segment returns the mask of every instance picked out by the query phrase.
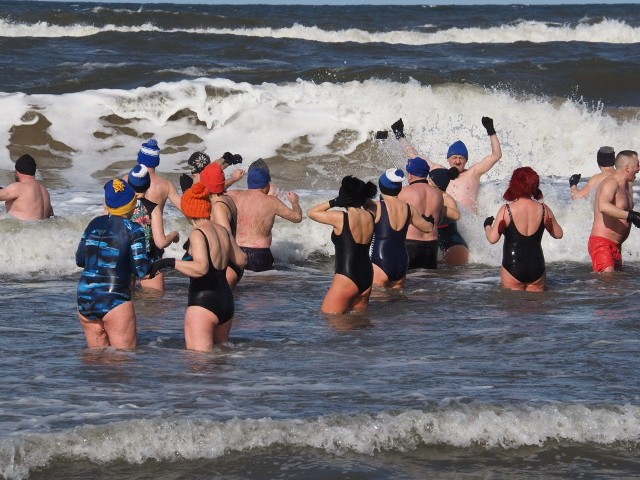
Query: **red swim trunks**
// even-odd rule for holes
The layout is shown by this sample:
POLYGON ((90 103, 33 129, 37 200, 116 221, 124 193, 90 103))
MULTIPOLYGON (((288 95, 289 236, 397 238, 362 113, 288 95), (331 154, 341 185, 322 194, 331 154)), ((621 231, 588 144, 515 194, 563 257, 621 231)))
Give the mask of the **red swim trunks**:
POLYGON ((595 272, 602 272, 608 267, 614 267, 615 271, 621 269, 622 265, 622 261, 621 246, 618 244, 608 239, 597 236, 590 236, 588 243, 588 251, 592 261, 592 265, 595 272))

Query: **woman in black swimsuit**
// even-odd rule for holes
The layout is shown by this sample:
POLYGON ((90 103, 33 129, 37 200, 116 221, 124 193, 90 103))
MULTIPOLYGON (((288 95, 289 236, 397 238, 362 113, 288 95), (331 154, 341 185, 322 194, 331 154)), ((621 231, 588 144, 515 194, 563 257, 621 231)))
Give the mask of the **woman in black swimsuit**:
POLYGON ((514 290, 543 291, 546 286, 545 262, 541 244, 541 239, 545 229, 556 239, 562 238, 563 230, 556 220, 552 211, 547 205, 539 201, 543 196, 539 188, 539 176, 531 167, 521 167, 514 171, 507 190, 503 197, 509 203, 501 207, 496 216, 499 220, 494 223, 494 217, 488 217, 484 223, 486 237, 490 243, 495 244, 504 234, 503 254, 501 277, 503 287, 514 290))
POLYGON ((226 269, 230 262, 243 267, 247 261, 246 255, 238 246, 227 229, 210 221, 211 209, 210 193, 202 183, 196 183, 182 195, 181 208, 194 227, 189 236, 189 254, 193 260, 177 260, 173 258, 161 259, 152 265, 150 276, 154 276, 162 267, 171 267, 190 277, 188 305, 185 315, 185 339, 187 350, 212 351, 215 344, 227 343, 229 337, 234 311, 234 302, 231 289, 226 279, 226 269))
POLYGON ((331 286, 325 297, 321 309, 323 313, 341 314, 351 311, 362 311, 366 309, 369 301, 373 279, 373 269, 369 254, 374 228, 374 215, 363 208, 368 199, 374 198, 378 188, 371 182, 366 183, 359 179, 351 176, 343 177, 338 197, 311 208, 306 215, 313 220, 333 226, 331 238, 335 246, 335 275, 331 286), (347 211, 328 211, 333 207, 343 207, 347 211))

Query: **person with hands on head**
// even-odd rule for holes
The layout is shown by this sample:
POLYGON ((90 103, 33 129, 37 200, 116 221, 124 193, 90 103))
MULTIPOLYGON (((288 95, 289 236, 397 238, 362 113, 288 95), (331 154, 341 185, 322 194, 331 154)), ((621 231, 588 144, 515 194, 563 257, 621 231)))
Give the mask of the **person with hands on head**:
POLYGON ((614 173, 604 178, 597 189, 594 204, 594 215, 592 228, 588 243, 588 251, 591 258, 594 272, 604 272, 608 273, 622 268, 622 255, 621 248, 622 244, 628 237, 632 224, 640 229, 640 213, 633 210, 634 202, 631 184, 635 179, 639 170, 638 153, 631 150, 623 150, 616 155, 614 173))
POLYGON ((435 221, 433 215, 425 216, 414 207, 398 198, 404 178, 404 172, 399 169, 391 168, 378 178, 378 186, 380 193, 380 200, 372 202, 376 212, 374 233, 371 250, 371 260, 373 264, 373 286, 398 289, 404 287, 409 261, 409 257, 405 243, 409 226, 412 225, 423 233, 432 233, 435 221))
POLYGON ((247 256, 238 246, 226 228, 211 221, 211 206, 210 193, 202 182, 197 182, 183 194, 181 202, 182 211, 189 220, 193 227, 189 237, 189 254, 192 260, 180 260, 173 258, 160 259, 153 263, 150 272, 151 278, 164 268, 173 268, 190 278, 188 301, 184 322, 186 349, 209 352, 213 350, 214 346, 228 342, 235 308, 232 291, 226 279, 226 269, 230 262, 243 267, 247 260, 247 256))
POLYGON ((335 247, 335 274, 331 285, 322 303, 321 312, 329 314, 342 314, 352 311, 363 311, 367 308, 373 283, 373 269, 369 251, 374 231, 374 214, 364 208, 365 204, 377 194, 377 187, 371 182, 365 182, 348 174, 343 178, 337 197, 319 204, 308 210, 307 215, 311 220, 334 227, 330 238, 335 247), (335 207, 345 208, 345 211, 329 210, 335 207))
POLYGON ((501 207, 496 215, 496 222, 493 216, 485 218, 484 227, 487 240, 494 245, 504 235, 501 281, 504 288, 536 292, 545 291, 546 285, 545 260, 541 245, 542 235, 546 229, 553 238, 560 239, 563 235, 563 231, 550 208, 541 201, 543 195, 539 187, 539 176, 531 167, 521 167, 514 170, 508 188, 503 197, 508 203, 501 207))
MULTIPOLYGON (((146 166, 138 164, 127 174, 128 182, 132 187, 136 193, 137 202, 132 215, 132 220, 140 225, 144 229, 147 248, 147 253, 151 262, 161 258, 165 248, 173 243, 177 243, 180 237, 178 231, 172 231, 165 235, 163 216, 155 203, 145 198, 145 193, 150 186, 150 177, 146 166)), ((140 283, 143 288, 152 288, 160 291, 164 291, 164 274, 159 274, 152 279, 147 277, 143 278, 140 283)))
MULTIPOLYGON (((232 198, 226 194, 226 185, 225 176, 221 166, 217 163, 212 163, 205 168, 200 175, 202 183, 206 186, 211 195, 210 197, 212 204, 211 217, 211 221, 226 228, 230 234, 235 240, 237 228, 237 208, 232 198)), ((244 269, 230 262, 227 268, 226 277, 231 288, 234 288, 243 275, 244 269)))
POLYGON ((595 191, 601 182, 607 177, 613 174, 615 171, 614 165, 615 161, 615 153, 613 148, 608 146, 602 146, 597 153, 597 162, 600 172, 589 179, 586 185, 582 188, 578 188, 578 185, 581 179, 581 174, 577 173, 570 176, 569 183, 572 199, 578 199, 588 197, 591 192, 595 191))
POLYGON ((104 203, 108 213, 93 219, 85 229, 76 252, 76 265, 83 268, 77 289, 78 315, 84 331, 88 347, 92 349, 103 348, 111 346, 118 349, 134 349, 137 344, 137 325, 131 290, 133 276, 140 278, 146 276, 150 267, 144 231, 140 225, 132 221, 131 217, 137 202, 134 189, 122 179, 112 179, 104 185, 105 192, 104 203))
MULTIPOLYGON (((187 162, 190 168, 190 175, 186 174, 182 174, 179 179, 182 192, 184 192, 194 184, 200 181, 200 174, 206 167, 212 163, 209 156, 203 152, 194 152, 190 157, 187 162)), ((229 166, 242 163, 243 159, 241 155, 225 152, 222 156, 214 162, 220 165, 223 170, 229 166)), ((242 178, 245 174, 244 169, 238 169, 234 171, 229 179, 225 179, 225 190, 242 178)))

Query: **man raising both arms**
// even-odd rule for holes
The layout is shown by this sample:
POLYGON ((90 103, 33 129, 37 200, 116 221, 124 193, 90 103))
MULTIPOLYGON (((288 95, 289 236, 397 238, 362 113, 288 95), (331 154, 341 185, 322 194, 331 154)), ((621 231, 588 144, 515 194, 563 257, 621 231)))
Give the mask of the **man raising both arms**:
POLYGON ((277 215, 294 223, 300 223, 302 219, 302 212, 299 202, 299 196, 294 192, 286 192, 292 208, 287 207, 277 196, 268 194, 271 180, 269 171, 263 168, 250 168, 247 174, 248 190, 229 190, 227 193, 235 203, 237 208, 238 222, 236 236, 236 241, 240 247, 248 256, 247 270, 258 272, 273 269, 274 260, 270 248, 272 241, 272 229, 277 215))
POLYGON ((640 212, 633 211, 633 193, 629 182, 633 182, 639 170, 639 164, 637 151, 625 150, 618 153, 615 160, 615 172, 604 179, 597 188, 594 206, 594 217, 592 229, 588 244, 588 249, 595 272, 612 272, 622 267, 621 245, 627 239, 632 224, 640 228, 640 212))
MULTIPOLYGON (((456 168, 460 173, 458 177, 450 181, 447 192, 459 204, 474 212, 477 211, 476 199, 480 184, 480 178, 492 168, 500 159, 502 155, 500 144, 491 118, 483 116, 481 120, 490 139, 491 147, 491 153, 485 157, 479 162, 467 168, 469 154, 466 146, 460 139, 448 147, 447 158, 450 167, 456 168)), ((439 243, 444 253, 444 259, 447 264, 454 265, 466 264, 468 260, 468 245, 457 229, 457 222, 451 221, 438 228, 439 243)), ((400 119, 391 126, 396 137, 402 144, 409 157, 417 156, 417 151, 405 138, 403 121, 400 119)), ((446 166, 427 160, 432 171, 446 166)))
POLYGON ((4 188, 0 187, 0 201, 5 201, 6 209, 8 214, 13 217, 22 220, 39 220, 48 218, 53 216, 53 211, 50 201, 50 196, 46 188, 39 182, 35 179, 36 169, 36 164, 34 158, 27 154, 22 156, 15 162, 15 182, 4 188))

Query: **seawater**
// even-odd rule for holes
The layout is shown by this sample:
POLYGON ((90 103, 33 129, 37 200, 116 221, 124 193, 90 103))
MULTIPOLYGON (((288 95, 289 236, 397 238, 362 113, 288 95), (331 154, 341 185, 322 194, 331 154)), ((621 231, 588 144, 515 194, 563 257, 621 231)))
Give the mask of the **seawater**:
MULTIPOLYGON (((640 432, 637 294, 640 240, 634 228, 624 246, 625 271, 606 278, 592 274, 586 244, 592 220, 592 200, 570 201, 568 176, 580 172, 584 179, 596 173, 595 153, 601 145, 638 150, 640 98, 637 94, 639 19, 635 6, 313 7, 76 4, 47 2, 0 2, 1 70, 0 185, 13 181, 13 160, 28 152, 38 161, 38 176, 51 192, 56 218, 41 222, 22 222, 0 217, 1 322, 0 475, 5 478, 407 478, 635 478, 640 432), (318 310, 333 274, 330 228, 305 219, 298 225, 278 220, 274 229, 275 271, 246 275, 235 292, 237 304, 231 343, 208 356, 185 351, 182 331, 188 279, 170 271, 165 294, 136 292, 140 348, 135 352, 88 352, 75 312, 75 290, 79 274, 73 256, 83 229, 102 209, 103 183, 130 170, 142 141, 154 136, 162 148, 159 172, 176 182, 191 152, 202 149, 215 158, 227 150, 244 156, 243 168, 260 156, 268 161, 277 187, 299 193, 304 210, 335 195, 343 174, 374 180, 388 167, 405 165, 404 153, 395 139, 375 141, 372 134, 403 117, 408 138, 424 156, 443 163, 448 145, 459 138, 469 146, 471 164, 489 154, 489 142, 479 119, 492 116, 504 151, 502 160, 482 179, 477 212, 464 211, 460 229, 472 248, 469 266, 411 273, 402 292, 376 292, 367 311, 360 315, 324 316, 318 310), (497 211, 512 170, 527 164, 540 172, 545 199, 566 231, 563 240, 543 239, 550 290, 536 296, 500 288, 501 247, 485 241, 482 220, 497 211)), ((166 209, 166 227, 187 236, 189 225, 171 205, 166 209)), ((166 256, 180 256, 180 246, 171 246, 166 256)))

